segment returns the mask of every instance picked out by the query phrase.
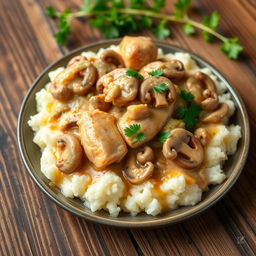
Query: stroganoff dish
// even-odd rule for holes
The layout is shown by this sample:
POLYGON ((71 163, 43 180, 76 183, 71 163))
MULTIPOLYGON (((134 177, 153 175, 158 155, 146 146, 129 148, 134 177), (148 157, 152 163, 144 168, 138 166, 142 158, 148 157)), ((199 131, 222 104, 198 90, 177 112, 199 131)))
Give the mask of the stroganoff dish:
POLYGON ((42 149, 41 170, 53 185, 57 186, 66 197, 81 199, 87 207, 94 211, 103 209, 109 212, 111 216, 118 216, 121 210, 135 215, 143 211, 151 215, 156 215, 165 210, 174 209, 180 206, 194 205, 200 201, 203 191, 210 189, 210 185, 222 184, 226 177, 222 167, 228 156, 235 153, 238 141, 241 136, 241 129, 239 125, 229 124, 229 118, 236 110, 230 95, 223 84, 218 81, 208 68, 200 69, 188 53, 179 52, 165 54, 147 37, 131 37, 125 36, 118 46, 112 46, 106 49, 100 49, 98 53, 86 52, 71 59, 65 67, 61 67, 49 73, 50 82, 36 94, 37 114, 31 117, 29 124, 35 132, 34 142, 42 149))

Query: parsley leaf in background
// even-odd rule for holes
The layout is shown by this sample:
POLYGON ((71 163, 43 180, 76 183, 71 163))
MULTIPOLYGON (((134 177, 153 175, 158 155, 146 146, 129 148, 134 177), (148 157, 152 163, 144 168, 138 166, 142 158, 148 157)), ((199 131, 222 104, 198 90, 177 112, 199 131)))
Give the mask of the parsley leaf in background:
POLYGON ((161 20, 156 27, 152 30, 155 36, 161 39, 165 39, 167 37, 171 34, 170 30, 166 25, 167 21, 165 20, 161 20))
POLYGON ((168 84, 164 83, 161 83, 157 85, 156 84, 153 88, 155 92, 156 91, 158 93, 163 93, 169 89, 166 85, 168 84))
POLYGON ((59 44, 62 45, 64 45, 67 40, 68 35, 71 33, 70 23, 68 20, 68 16, 72 13, 71 9, 67 8, 58 16, 58 26, 59 30, 58 32, 54 34, 54 36, 59 44))
POLYGON ((45 14, 50 17, 52 18, 56 18, 58 16, 54 7, 52 6, 47 6, 45 10, 45 14))
POLYGON ((144 0, 132 0, 128 1, 130 2, 130 8, 135 9, 147 9, 148 7, 147 2, 144 0))
POLYGON ((163 70, 157 69, 153 71, 148 73, 150 75, 154 77, 159 77, 165 72, 163 70))
POLYGON ((194 95, 191 93, 184 90, 181 90, 180 94, 180 98, 184 100, 186 102, 192 102, 194 99, 194 95))
POLYGON ((183 31, 186 35, 190 35, 195 34, 195 29, 190 23, 186 23, 183 27, 183 31))
MULTIPOLYGON (((212 12, 210 16, 207 16, 203 18, 202 24, 210 28, 215 31, 216 31, 218 25, 220 20, 220 18, 219 14, 215 11, 213 12, 212 12)), ((207 31, 203 31, 202 34, 205 40, 205 41, 209 42, 213 42, 214 40, 214 39, 213 35, 209 34, 207 31)))
POLYGON ((185 13, 191 2, 191 0, 177 0, 174 4, 175 8, 174 12, 174 16, 178 19, 183 17, 185 13))
POLYGON ((130 125, 131 126, 125 128, 124 131, 125 131, 125 135, 128 137, 130 137, 138 133, 141 128, 141 125, 139 124, 134 124, 130 125))
POLYGON ((151 8, 153 11, 157 11, 165 6, 166 2, 166 0, 153 0, 153 3, 151 8))
POLYGON ((194 102, 192 102, 190 106, 186 107, 183 107, 181 106, 177 108, 177 112, 176 112, 178 117, 181 118, 185 125, 186 129, 191 130, 196 126, 199 120, 198 119, 199 116, 202 110, 201 106, 194 102))
POLYGON ((221 49, 230 59, 237 59, 238 56, 241 51, 242 53, 243 47, 238 42, 238 38, 231 38, 222 44, 221 49))
POLYGON ((158 133, 157 140, 162 143, 164 143, 168 138, 172 136, 172 134, 168 131, 162 131, 158 133))
POLYGON ((140 20, 140 26, 143 28, 149 28, 151 27, 153 22, 152 23, 152 19, 148 16, 142 16, 140 20))
POLYGON ((135 77, 139 79, 142 79, 143 81, 144 77, 137 71, 132 69, 128 69, 126 72, 127 77, 128 76, 132 76, 135 77))

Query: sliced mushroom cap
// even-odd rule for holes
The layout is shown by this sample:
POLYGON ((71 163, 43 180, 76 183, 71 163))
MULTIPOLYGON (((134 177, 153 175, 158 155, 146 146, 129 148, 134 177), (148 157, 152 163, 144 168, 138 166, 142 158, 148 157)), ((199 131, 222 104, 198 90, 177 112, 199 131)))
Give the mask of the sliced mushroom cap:
POLYGON ((204 98, 202 102, 201 103, 203 109, 208 110, 212 110, 216 109, 219 103, 218 98, 217 92, 216 91, 216 87, 214 81, 207 75, 201 72, 197 72, 195 75, 195 78, 203 84, 205 89, 204 90, 202 94, 203 98, 204 98))
POLYGON ((164 76, 172 80, 178 80, 182 79, 185 75, 185 70, 184 66, 182 62, 178 60, 172 59, 173 60, 165 61, 158 61, 152 62, 143 67, 140 71, 140 72, 144 77, 148 77, 150 76, 149 73, 155 70, 161 70, 164 72, 163 75, 164 76))
POLYGON ((164 77, 149 77, 143 81, 140 88, 140 99, 142 103, 148 103, 146 104, 153 103, 153 98, 155 101, 155 107, 157 108, 162 107, 166 107, 171 103, 175 102, 176 98, 176 91, 174 86, 170 80, 168 78, 164 77), (160 85, 164 86, 161 88, 166 88, 166 90, 162 91, 157 90, 157 86, 162 86, 160 85))
POLYGON ((65 69, 57 75, 51 84, 50 89, 51 94, 57 99, 65 101, 70 99, 74 94, 85 95, 93 85, 96 81, 97 75, 97 70, 90 62, 83 58, 81 58, 74 61, 71 60, 71 64, 65 69))
POLYGON ((136 185, 140 184, 144 182, 152 176, 154 169, 154 164, 152 163, 153 159, 154 156, 152 156, 153 152, 150 152, 153 150, 149 147, 144 147, 146 148, 140 149, 136 156, 136 152, 131 152, 127 159, 126 160, 126 164, 122 172, 125 179, 132 184, 136 185), (143 152, 144 150, 144 157, 142 152, 143 152), (148 161, 144 161, 148 159, 150 160, 148 161), (141 155, 138 154, 142 153, 141 155))
POLYGON ((205 128, 197 128, 194 132, 195 137, 197 137, 200 141, 203 146, 204 146, 209 142, 210 138, 210 136, 208 132, 205 128))
POLYGON ((96 88, 98 92, 103 92, 105 95, 105 101, 107 102, 111 102, 116 106, 124 106, 136 98, 138 90, 139 82, 140 81, 136 78, 131 76, 127 76, 126 73, 127 69, 125 68, 120 68, 114 70, 107 74, 101 77, 98 81, 96 85, 96 88))
POLYGON ((228 114, 229 110, 229 106, 225 103, 221 103, 218 108, 218 109, 202 118, 202 120, 201 121, 205 123, 217 123, 219 122, 228 114))
POLYGON ((83 154, 83 150, 79 140, 78 139, 75 135, 69 134, 63 134, 62 136, 61 134, 57 140, 57 149, 58 157, 56 163, 57 168, 61 171, 65 173, 70 173, 75 171, 80 165, 82 161, 83 154))
POLYGON ((153 162, 154 160, 154 155, 153 151, 150 146, 146 146, 140 150, 137 154, 137 161, 141 164, 143 165, 147 163, 145 162, 153 162))
POLYGON ((67 66, 71 66, 72 65, 76 62, 83 61, 87 61, 87 58, 84 56, 79 55, 74 57, 68 62, 67 66))
POLYGON ((175 161, 179 165, 184 168, 189 169, 193 169, 198 167, 202 164, 204 157, 204 151, 202 146, 200 142, 193 134, 186 130, 181 128, 176 128, 171 131, 172 135, 164 142, 163 147, 163 153, 166 159, 175 161))
POLYGON ((79 119, 81 114, 80 111, 76 110, 72 110, 72 111, 67 112, 62 115, 59 121, 59 129, 62 131, 66 131, 77 125, 77 123, 79 119))
POLYGON ((93 63, 93 64, 97 70, 98 75, 98 79, 102 77, 104 75, 114 70, 115 68, 116 70, 116 66, 114 64, 101 61, 100 59, 96 59, 93 63))
POLYGON ((99 110, 107 112, 105 111, 108 111, 111 107, 111 103, 107 102, 105 102, 105 96, 104 94, 100 94, 102 95, 92 96, 89 100, 89 102, 91 106, 95 109, 99 109, 99 110))
POLYGON ((149 63, 156 60, 157 56, 157 48, 151 38, 145 37, 137 37, 125 36, 119 45, 119 51, 125 63, 125 66, 132 69, 139 70, 144 66, 149 63))
POLYGON ((105 50, 100 56, 100 60, 104 62, 113 64, 117 67, 121 68, 125 66, 124 63, 123 59, 121 55, 115 51, 111 50, 105 50))

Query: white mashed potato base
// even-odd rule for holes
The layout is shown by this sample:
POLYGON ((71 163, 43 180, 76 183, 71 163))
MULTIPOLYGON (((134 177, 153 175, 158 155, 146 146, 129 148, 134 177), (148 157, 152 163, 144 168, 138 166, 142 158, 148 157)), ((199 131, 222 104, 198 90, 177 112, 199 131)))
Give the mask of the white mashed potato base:
MULTIPOLYGON (((121 210, 136 215, 142 211, 154 216, 162 212, 163 206, 161 202, 164 194, 165 202, 169 209, 174 209, 180 206, 189 206, 194 205, 200 201, 202 196, 202 191, 197 184, 187 184, 183 174, 165 180, 160 186, 161 194, 156 193, 151 182, 147 181, 140 185, 131 185, 129 196, 125 191, 125 184, 120 177, 113 172, 106 169, 102 175, 92 181, 91 176, 84 174, 75 174, 67 175, 60 179, 60 173, 55 164, 55 159, 51 149, 56 138, 61 132, 57 130, 53 130, 48 127, 47 122, 51 115, 49 108, 53 98, 47 89, 43 89, 36 94, 37 108, 38 113, 30 118, 28 123, 35 133, 34 142, 40 147, 42 152, 41 163, 41 170, 48 179, 58 186, 66 197, 72 198, 76 197, 84 201, 85 206, 89 208, 94 212, 103 209, 109 212, 110 216, 117 217, 121 210)), ((212 139, 206 150, 205 154, 207 159, 206 177, 209 185, 214 185, 222 183, 226 177, 222 167, 228 156, 234 154, 236 150, 238 141, 241 136, 241 128, 237 125, 227 125, 221 124, 216 126, 210 131, 212 139)), ((215 81, 220 102, 226 102, 229 106, 229 114, 223 123, 228 124, 228 118, 235 112, 235 107, 230 94, 226 90, 224 84, 219 82, 209 69, 200 69, 187 53, 178 52, 174 54, 167 54, 166 56, 182 61, 188 73, 192 74, 200 70, 208 75, 215 81)), ((98 53, 90 52, 85 52, 81 54, 89 58, 98 56, 106 49, 100 49, 98 53)), ((51 82, 57 74, 65 68, 60 67, 48 74, 51 82)), ((163 52, 159 48, 158 53, 159 57, 163 57, 163 52)), ((76 105, 71 103, 70 107, 74 109, 76 105)), ((117 46, 109 47, 117 51, 117 46)))

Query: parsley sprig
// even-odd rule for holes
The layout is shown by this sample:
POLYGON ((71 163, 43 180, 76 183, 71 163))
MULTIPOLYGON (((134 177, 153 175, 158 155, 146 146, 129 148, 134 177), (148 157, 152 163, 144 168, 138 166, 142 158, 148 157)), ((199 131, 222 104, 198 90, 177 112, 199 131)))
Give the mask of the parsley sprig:
POLYGON ((171 32, 167 22, 174 22, 183 24, 183 32, 187 35, 192 35, 196 33, 196 28, 202 31, 203 38, 208 42, 212 42, 216 38, 222 41, 221 50, 231 59, 237 59, 240 52, 242 52, 243 48, 238 42, 238 38, 229 38, 222 35, 216 31, 220 20, 220 16, 216 11, 207 16, 200 22, 193 20, 188 15, 188 11, 192 0, 177 0, 174 4, 174 10, 172 14, 166 14, 160 11, 162 8, 166 6, 166 0, 152 0, 150 5, 146 0, 131 0, 127 1, 121 0, 84 0, 84 3, 78 12, 73 12, 69 9, 65 9, 63 12, 59 12, 52 6, 48 6, 45 11, 46 15, 57 20, 58 24, 57 26, 59 30, 55 35, 56 40, 60 45, 64 45, 66 43, 71 32, 71 21, 73 18, 86 17, 90 18, 89 22, 91 26, 100 30, 105 38, 116 38, 131 32, 138 32, 144 29, 150 29, 156 37, 163 39, 170 36, 171 32), (156 24, 155 20, 159 20, 156 24))
POLYGON ((164 143, 168 138, 172 136, 172 134, 168 131, 162 131, 158 133, 157 140, 162 143, 164 143))
POLYGON ((179 97, 182 99, 189 105, 187 107, 181 106, 178 107, 176 111, 177 116, 184 122, 186 129, 191 130, 195 129, 194 128, 197 124, 199 120, 198 119, 199 116, 202 110, 201 106, 194 102, 193 103, 194 97, 195 96, 191 93, 184 90, 181 90, 179 97))
POLYGON ((157 70, 152 70, 154 71, 147 73, 150 75, 154 77, 158 77, 157 78, 161 76, 164 72, 164 71, 160 69, 155 69, 157 70))
POLYGON ((134 138, 134 142, 137 142, 145 140, 145 134, 143 132, 139 132, 141 128, 141 125, 139 124, 134 124, 130 125, 131 126, 125 128, 124 130, 125 134, 127 137, 131 137, 135 135, 137 135, 134 138))
POLYGON ((127 77, 128 76, 132 76, 142 80, 145 78, 137 71, 132 69, 128 69, 126 72, 127 77))
POLYGON ((170 89, 168 88, 166 83, 161 83, 157 85, 156 85, 153 87, 154 91, 158 92, 159 93, 163 93, 167 91, 168 90, 170 89))

